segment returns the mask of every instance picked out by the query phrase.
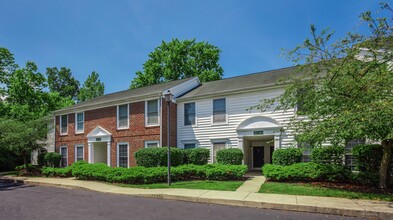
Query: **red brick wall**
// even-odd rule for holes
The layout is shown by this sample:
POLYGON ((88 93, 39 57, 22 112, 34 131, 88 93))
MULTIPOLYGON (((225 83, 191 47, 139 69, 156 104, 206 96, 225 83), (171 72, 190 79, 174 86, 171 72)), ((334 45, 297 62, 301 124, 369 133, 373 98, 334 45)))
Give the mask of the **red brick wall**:
MULTIPOLYGON (((134 153, 141 148, 144 148, 144 141, 160 141, 160 126, 149 127, 145 127, 145 101, 140 101, 142 102, 130 103, 129 110, 129 128, 124 130, 117 130, 116 113, 117 115, 117 107, 115 106, 92 110, 85 111, 84 116, 84 134, 75 134, 75 113, 68 114, 68 135, 60 135, 60 116, 56 116, 55 141, 56 151, 59 152, 60 146, 68 146, 68 165, 72 164, 75 160, 75 144, 84 144, 84 157, 87 162, 88 158, 88 145, 86 135, 90 133, 95 127, 100 126, 112 134, 111 147, 111 166, 116 166, 117 152, 117 143, 122 142, 129 142, 129 162, 130 166, 135 166, 136 162, 134 157, 134 153)), ((172 103, 171 106, 171 145, 176 147, 176 104, 172 103)), ((167 104, 164 100, 163 103, 163 113, 161 116, 163 127, 163 141, 162 146, 166 146, 167 104)))

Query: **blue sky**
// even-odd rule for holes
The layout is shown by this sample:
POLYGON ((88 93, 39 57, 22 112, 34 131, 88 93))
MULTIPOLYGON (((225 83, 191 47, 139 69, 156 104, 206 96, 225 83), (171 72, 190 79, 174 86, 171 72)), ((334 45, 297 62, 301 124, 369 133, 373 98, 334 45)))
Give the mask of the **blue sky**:
POLYGON ((349 31, 353 31, 360 23, 357 15, 367 10, 377 10, 379 1, 363 0, 279 0, 272 1, 262 0, 208 0, 198 1, 180 0, 156 1, 144 0, 126 1, 118 0, 114 1, 86 0, 82 1, 70 0, 65 1, 53 0, 0 0, 0 47, 6 47, 14 53, 17 63, 23 66, 26 61, 34 61, 43 74, 46 67, 63 66, 69 67, 77 79, 82 83, 93 70, 97 71, 105 85, 105 93, 127 89, 137 70, 142 70, 142 66, 151 51, 163 41, 169 41, 173 38, 186 39, 195 38, 199 41, 206 41, 219 47, 222 51, 220 63, 224 70, 224 78, 228 77, 291 66, 292 65, 280 56, 282 48, 289 49, 293 48, 309 36, 309 25, 314 24, 320 29, 328 26, 335 31, 338 37, 349 31))

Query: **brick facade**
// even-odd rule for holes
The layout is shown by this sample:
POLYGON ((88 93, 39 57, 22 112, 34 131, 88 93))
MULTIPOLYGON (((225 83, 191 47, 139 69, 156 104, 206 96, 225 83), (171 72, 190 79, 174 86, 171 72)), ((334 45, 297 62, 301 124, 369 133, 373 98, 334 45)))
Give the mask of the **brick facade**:
MULTIPOLYGON (((111 158, 111 166, 117 166, 117 143, 121 142, 125 142, 129 143, 129 166, 135 166, 136 162, 134 157, 134 153, 141 148, 144 148, 145 141, 160 141, 160 126, 145 127, 145 101, 139 101, 141 102, 129 103, 129 128, 121 130, 117 129, 117 106, 113 106, 99 109, 89 110, 84 112, 84 134, 75 134, 75 113, 68 114, 68 135, 60 135, 60 116, 56 116, 55 139, 56 152, 59 152, 61 146, 68 146, 68 165, 72 164, 75 160, 75 145, 83 144, 84 148, 84 158, 87 162, 89 156, 88 153, 88 138, 85 136, 98 126, 100 126, 112 134, 110 146, 111 158)), ((167 140, 166 136, 167 134, 167 103, 163 99, 162 113, 160 117, 162 126, 162 141, 161 146, 166 146, 167 140)), ((176 146, 176 104, 171 102, 171 146, 176 146)))

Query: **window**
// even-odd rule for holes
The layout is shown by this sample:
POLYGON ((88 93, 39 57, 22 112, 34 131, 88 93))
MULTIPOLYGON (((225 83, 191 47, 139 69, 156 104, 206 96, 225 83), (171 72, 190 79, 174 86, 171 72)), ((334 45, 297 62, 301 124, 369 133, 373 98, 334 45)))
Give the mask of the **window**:
POLYGON ((159 124, 158 109, 158 100, 151 100, 146 102, 146 125, 157 125, 159 124))
POLYGON ((346 148, 345 157, 345 165, 349 167, 350 167, 351 170, 355 170, 356 166, 356 162, 354 158, 352 156, 352 149, 356 146, 360 144, 365 144, 365 140, 363 139, 355 139, 347 142, 345 148, 346 148))
POLYGON ((226 121, 226 99, 224 98, 222 99, 217 99, 213 100, 213 123, 225 123, 226 121))
POLYGON ((222 149, 225 149, 226 143, 227 142, 215 142, 217 143, 213 143, 213 162, 216 163, 217 163, 216 156, 218 151, 222 149))
POLYGON ((118 144, 117 155, 117 162, 118 167, 128 168, 128 158, 129 156, 128 143, 120 143, 118 144))
POLYGON ((76 120, 75 125, 76 123, 75 128, 75 132, 78 133, 83 133, 84 131, 84 113, 82 112, 80 113, 76 113, 75 116, 76 120))
POLYGON ((68 115, 63 115, 61 116, 60 117, 60 133, 63 134, 67 134, 68 132, 68 115))
POLYGON ((185 126, 190 125, 195 125, 196 118, 195 103, 188 103, 184 104, 184 124, 185 126))
POLYGON ((159 147, 159 141, 145 141, 145 148, 155 148, 159 147))
POLYGON ((68 154, 67 149, 67 147, 63 146, 65 147, 60 147, 61 161, 61 167, 66 167, 68 164, 68 159, 67 155, 68 157, 67 152, 68 154))
POLYGON ((79 161, 84 160, 84 146, 82 145, 76 145, 75 148, 75 162, 79 161))
POLYGON ((118 109, 117 116, 117 128, 128 128, 129 126, 129 113, 128 104, 124 104, 126 105, 119 105, 117 111, 118 109))
POLYGON ((197 144, 193 143, 185 143, 184 145, 184 149, 192 149, 196 147, 195 145, 197 144))

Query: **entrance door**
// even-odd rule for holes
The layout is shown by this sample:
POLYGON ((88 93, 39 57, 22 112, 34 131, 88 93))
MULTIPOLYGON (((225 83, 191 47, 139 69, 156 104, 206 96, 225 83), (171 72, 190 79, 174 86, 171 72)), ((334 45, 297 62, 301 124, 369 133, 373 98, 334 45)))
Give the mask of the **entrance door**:
POLYGON ((254 170, 256 167, 257 169, 262 167, 264 163, 264 147, 253 147, 253 166, 254 170))

